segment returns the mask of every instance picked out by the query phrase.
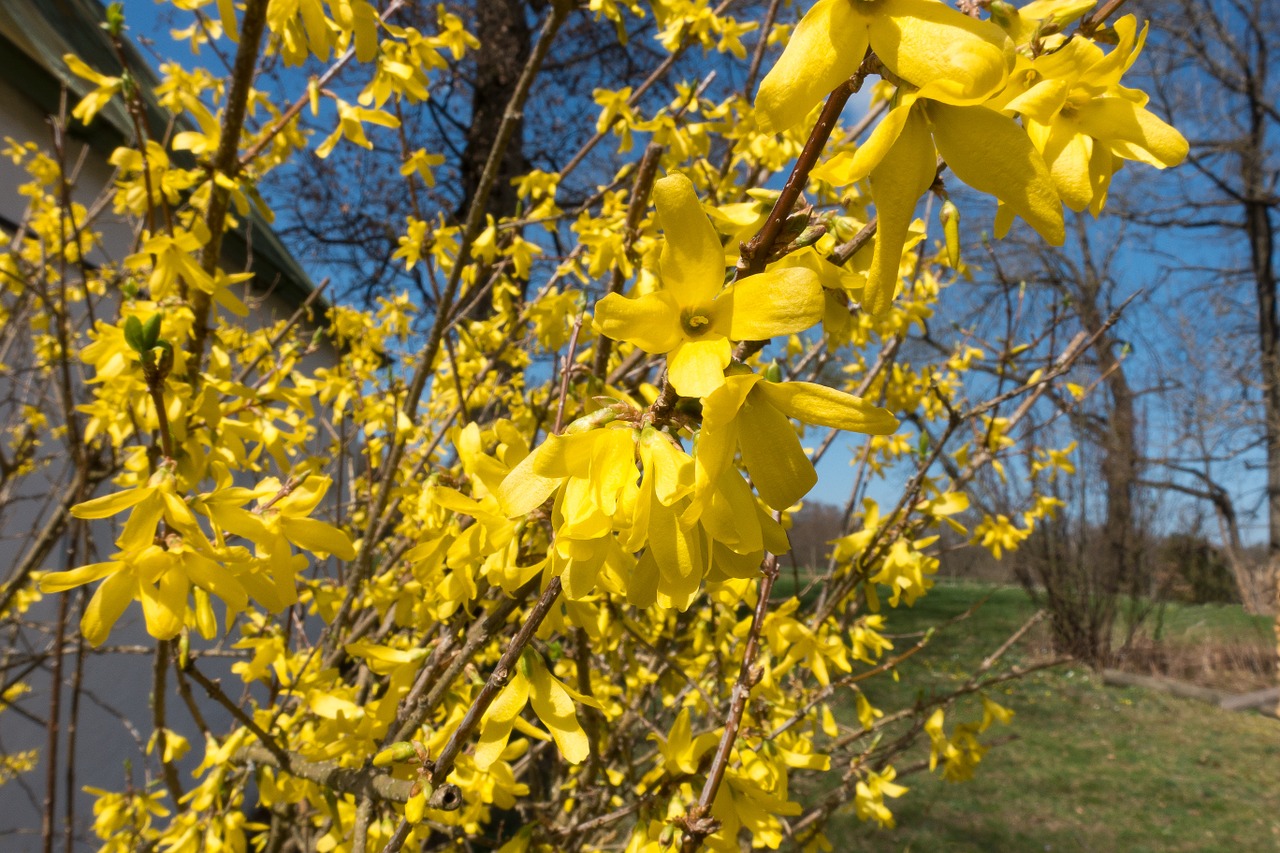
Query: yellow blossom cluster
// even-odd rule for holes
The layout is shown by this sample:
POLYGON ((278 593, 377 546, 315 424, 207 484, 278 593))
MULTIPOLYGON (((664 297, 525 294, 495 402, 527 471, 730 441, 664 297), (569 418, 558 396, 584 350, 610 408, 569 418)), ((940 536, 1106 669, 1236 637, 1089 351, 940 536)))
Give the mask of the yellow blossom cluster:
MULTIPOLYGON (((1011 713, 983 697, 983 722, 944 728, 944 707, 887 708, 877 681, 913 652, 892 636, 893 608, 912 606, 934 586, 943 531, 1002 553, 1016 548, 1059 503, 1037 492, 1018 515, 973 518, 969 494, 979 472, 1022 465, 1036 484, 1073 473, 1072 450, 1037 447, 1016 414, 972 400, 971 374, 994 359, 973 341, 915 349, 960 274, 955 205, 946 209, 941 245, 914 212, 945 171, 998 201, 997 233, 1019 216, 1051 243, 1063 239, 1063 207, 1100 213, 1112 174, 1127 160, 1169 167, 1186 153, 1185 141, 1121 83, 1146 34, 1130 16, 1111 25, 1112 50, 1065 29, 1093 4, 1047 0, 970 17, 935 0, 817 0, 793 28, 735 17, 708 0, 548 3, 542 38, 555 39, 566 19, 609 22, 622 41, 644 32, 667 57, 697 48, 724 62, 746 62, 751 37, 786 43, 754 97, 678 81, 669 105, 629 88, 595 90, 595 142, 610 139, 621 162, 640 137, 649 153, 602 180, 589 201, 569 200, 567 175, 539 167, 513 179, 516 215, 418 205, 388 226, 386 262, 422 283, 431 305, 402 294, 261 323, 253 272, 228 267, 217 252, 228 229, 271 217, 258 183, 299 157, 393 152, 386 179, 440 192, 457 163, 405 137, 404 115, 452 86, 480 44, 451 4, 397 18, 401 4, 348 0, 181 0, 190 45, 249 52, 249 72, 269 62, 328 67, 279 101, 244 78, 167 66, 156 100, 179 133, 140 136, 114 151, 110 206, 136 228, 131 249, 109 259, 89 209, 62 198, 65 164, 15 141, 6 154, 29 172, 25 226, 0 252, 3 319, 30 313, 31 368, 49 385, 85 376, 52 418, 36 405, 6 441, 17 472, 38 468, 42 444, 74 437, 80 476, 66 501, 65 522, 110 532, 109 552, 25 577, 4 599, 18 615, 37 597, 87 589, 79 636, 98 647, 135 605, 157 646, 157 671, 202 684, 234 718, 222 731, 201 717, 196 738, 155 712, 142 785, 95 790, 94 829, 105 850, 249 850, 289 831, 315 851, 424 849, 482 837, 507 853, 541 850, 833 849, 821 830, 835 805, 814 805, 812 780, 830 769, 857 817, 892 827, 891 801, 907 793, 892 763, 918 738, 945 779, 967 779, 986 750, 978 736, 1011 713), (831 446, 846 447, 849 519, 804 588, 780 581, 794 522, 831 446), (854 85, 879 75, 885 114, 864 141, 836 138, 831 157, 819 156, 854 85), (211 653, 236 655, 227 690, 201 671, 211 653), (830 94, 831 122, 805 121, 830 94), (898 723, 914 725, 909 738, 881 737, 898 723), (359 78, 348 90, 333 82, 344 67, 359 78)), ((105 73, 70 55, 66 67, 85 84, 71 116, 90 124, 114 103, 143 111, 135 77, 105 73)), ((522 121, 530 87, 518 84, 504 120, 522 121)), ((31 756, 8 757, 0 781, 29 767, 31 756)))

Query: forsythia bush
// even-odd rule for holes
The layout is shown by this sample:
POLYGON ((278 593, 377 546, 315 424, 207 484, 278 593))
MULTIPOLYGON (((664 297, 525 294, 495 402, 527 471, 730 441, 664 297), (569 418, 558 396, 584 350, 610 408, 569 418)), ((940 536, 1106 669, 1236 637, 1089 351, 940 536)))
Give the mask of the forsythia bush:
MULTIPOLYGON (((496 173, 489 168, 464 215, 422 209, 401 224, 394 260, 433 283, 433 305, 390 294, 372 312, 338 305, 317 321, 245 325, 244 274, 221 266, 222 234, 266 203, 255 186, 292 159, 395 138, 399 111, 417 108, 479 44, 442 4, 434 28, 416 29, 367 0, 180 0, 196 23, 185 36, 228 57, 229 77, 167 65, 157 98, 180 132, 147 131, 115 152, 112 198, 97 211, 68 202, 66 164, 32 144, 9 140, 7 155, 28 169, 29 215, 0 258, 5 319, 36 303, 29 359, 39 375, 70 390, 8 432, 6 458, 38 469, 40 441, 72 441, 76 474, 63 514, 111 526, 115 552, 62 572, 41 561, 4 589, 10 619, 44 596, 91 589, 78 629, 89 646, 104 644, 124 612, 138 607, 157 646, 157 684, 230 710, 229 731, 195 718, 203 742, 181 736, 175 702, 152 719, 152 756, 136 783, 95 793, 94 827, 105 851, 449 849, 479 836, 504 851, 831 848, 822 826, 838 807, 891 827, 897 757, 919 739, 944 778, 965 780, 983 755, 982 732, 1011 715, 982 691, 1012 673, 980 672, 959 691, 899 708, 877 706, 877 683, 919 644, 890 638, 894 611, 929 593, 943 527, 999 552, 1015 547, 1057 503, 1034 493, 1021 514, 971 517, 966 489, 983 470, 1072 472, 1066 452, 1036 447, 1025 414, 1084 347, 1049 354, 1015 341, 918 346, 940 304, 970 273, 960 256, 960 211, 945 189, 954 180, 995 199, 995 236, 1022 220, 1051 243, 1063 241, 1064 210, 1101 212, 1112 175, 1128 160, 1169 167, 1185 156, 1187 143, 1122 82, 1146 35, 1133 16, 1107 20, 1082 0, 964 3, 961 11, 934 0, 818 0, 794 26, 734 18, 706 0, 552 2, 506 111, 516 121, 568 18, 591 15, 624 36, 651 19, 659 52, 699 50, 746 69, 744 34, 785 48, 756 85, 718 101, 682 82, 672 103, 646 113, 638 92, 596 90, 597 129, 627 163, 583 206, 562 210, 558 174, 534 170, 516 180, 522 214, 498 221, 482 213, 496 173), (839 431, 854 434, 850 524, 810 591, 775 588, 791 515, 818 480, 814 465, 839 431), (138 226, 135 252, 93 264, 95 217, 108 207, 138 226), (285 100, 254 87, 253 70, 266 61, 318 69, 285 100), (201 654, 219 640, 237 652, 234 686, 205 676, 201 654), (871 92, 869 135, 850 133, 845 106, 857 91, 871 92), (335 64, 368 82, 352 103, 326 85, 335 64), (330 120, 329 136, 303 133, 300 114, 330 120), (937 233, 916 211, 930 195, 939 205, 937 233)), ((67 67, 90 85, 70 119, 85 124, 114 101, 141 116, 138 84, 67 56, 67 67)), ((398 180, 429 187, 446 158, 406 140, 398 180)), ((4 778, 33 765, 27 755, 6 758, 4 778)), ((119 41, 124 21, 113 7, 104 26, 119 41)), ((511 134, 493 140, 492 167, 511 134)))

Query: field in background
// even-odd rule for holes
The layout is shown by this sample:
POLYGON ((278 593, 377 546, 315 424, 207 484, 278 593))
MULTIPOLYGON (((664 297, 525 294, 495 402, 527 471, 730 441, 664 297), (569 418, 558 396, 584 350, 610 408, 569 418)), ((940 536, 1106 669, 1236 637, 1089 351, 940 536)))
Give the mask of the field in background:
MULTIPOLYGON (((912 791, 890 805, 900 821, 898 830, 878 830, 848 813, 836 816, 829 833, 839 850, 880 851, 1161 851, 1280 850, 1280 721, 1253 713, 1226 712, 1207 704, 1137 689, 1103 687, 1096 676, 1081 666, 1065 666, 1001 686, 990 697, 1017 712, 1011 726, 993 726, 984 739, 1017 738, 988 752, 972 781, 952 785, 924 772, 901 779, 912 791)), ((985 597, 986 602, 973 617, 945 629, 922 653, 903 665, 901 683, 876 682, 868 696, 874 704, 892 704, 920 690, 942 689, 960 682, 1035 610, 1021 589, 956 583, 941 585, 912 608, 890 612, 891 632, 902 635, 962 612, 985 597)), ((1218 643, 1270 643, 1269 619, 1246 616, 1238 606, 1167 606, 1161 621, 1158 642, 1200 646, 1218 643)), ((1049 655, 1047 626, 1041 625, 1007 655, 1005 663, 1028 663, 1049 655)), ((981 716, 975 699, 947 720, 949 725, 981 716)), ((852 693, 846 693, 845 722, 853 722, 852 693)), ((908 635, 894 640, 900 650, 916 642, 908 635)), ((900 765, 928 756, 924 748, 900 765)))

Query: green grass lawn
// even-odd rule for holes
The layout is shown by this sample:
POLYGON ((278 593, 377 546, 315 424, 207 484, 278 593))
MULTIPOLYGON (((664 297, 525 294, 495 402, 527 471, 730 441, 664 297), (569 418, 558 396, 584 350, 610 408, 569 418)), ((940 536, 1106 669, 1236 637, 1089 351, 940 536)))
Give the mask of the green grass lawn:
MULTIPOLYGON (((1011 725, 990 728, 986 740, 1012 734, 1018 739, 990 750, 970 782, 952 784, 924 772, 900 780, 912 790, 890 805, 898 819, 898 829, 880 830, 842 812, 831 822, 828 835, 845 851, 1280 851, 1280 721, 1253 713, 1224 712, 1210 705, 1143 690, 1105 688, 1087 668, 1068 665, 1001 686, 991 697, 1017 713, 1011 725)), ((904 634, 960 612, 985 595, 987 602, 974 618, 955 624, 903 668, 901 683, 879 678, 865 685, 873 704, 899 708, 919 691, 944 690, 963 681, 967 673, 1034 611, 1024 592, 1015 588, 956 584, 937 587, 913 609, 893 612, 890 629, 904 634)), ((1164 639, 1253 637, 1267 621, 1245 616, 1238 608, 1182 606, 1164 611, 1164 639)), ((1006 660, 1023 663, 1044 654, 1047 631, 1036 630, 1006 660)), ((961 705, 955 720, 978 718, 977 700, 961 705)), ((905 766, 928 754, 919 747, 896 763, 905 766)), ((903 636, 896 644, 903 649, 915 641, 903 636)))
POLYGON ((1160 639, 1169 639, 1181 642, 1195 642, 1202 639, 1225 640, 1258 640, 1270 646, 1273 639, 1273 619, 1268 616, 1254 616, 1247 614, 1239 605, 1210 604, 1199 605, 1169 604, 1152 613, 1145 628, 1160 639))

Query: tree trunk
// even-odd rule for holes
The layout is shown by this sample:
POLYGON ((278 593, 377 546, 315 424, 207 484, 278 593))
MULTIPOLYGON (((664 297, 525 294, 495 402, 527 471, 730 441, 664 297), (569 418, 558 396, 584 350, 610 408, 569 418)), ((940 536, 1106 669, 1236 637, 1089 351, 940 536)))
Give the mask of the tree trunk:
POLYGON ((1266 171, 1266 91, 1258 89, 1255 77, 1255 87, 1249 93, 1250 129, 1247 145, 1240 157, 1244 224, 1248 236, 1251 270, 1257 303, 1260 364, 1263 388, 1268 530, 1268 550, 1267 573, 1275 585, 1276 603, 1275 629, 1277 638, 1276 658, 1280 659, 1280 315, 1277 311, 1276 280, 1274 262, 1274 233, 1270 213, 1274 200, 1266 171))
POLYGON ((1134 510, 1135 487, 1139 474, 1139 455, 1134 393, 1117 350, 1123 345, 1106 328, 1107 314, 1102 307, 1103 283, 1090 251, 1083 221, 1077 219, 1083 258, 1076 281, 1064 282, 1074 293, 1073 306, 1084 331, 1095 337, 1099 372, 1111 399, 1105 431, 1101 438, 1104 454, 1101 466, 1106 502, 1103 536, 1111 567, 1101 575, 1101 593, 1111 611, 1103 615, 1104 636, 1098 636, 1100 662, 1104 663, 1111 650, 1110 628, 1114 623, 1114 610, 1119 594, 1142 594, 1139 569, 1139 547, 1134 510))
MULTIPOLYGON (((476 5, 476 35, 481 45, 474 53, 474 73, 471 121, 461 159, 461 173, 464 195, 457 214, 458 221, 465 220, 476 197, 488 158, 502 122, 507 104, 532 50, 532 31, 526 21, 526 0, 487 0, 476 5)), ((483 211, 495 221, 516 214, 519 195, 511 180, 525 172, 524 123, 522 115, 498 166, 483 211)), ((493 299, 481 299, 467 314, 472 320, 490 316, 496 311, 493 299)), ((476 267, 475 287, 483 286, 494 271, 487 263, 476 267)), ((506 378, 513 368, 502 361, 498 366, 499 376, 506 378)), ((523 302, 525 283, 513 277, 523 302)))
MULTIPOLYGON (((1256 157, 1242 157, 1242 176, 1249 191, 1245 197, 1245 223, 1249 238, 1251 268, 1257 301, 1260 362, 1263 386, 1268 532, 1267 575, 1274 585, 1276 600, 1275 631, 1277 640, 1276 655, 1280 663, 1280 317, 1278 313, 1274 261, 1274 235, 1269 204, 1258 197, 1269 193, 1264 185, 1261 166, 1256 157)), ((1262 139, 1257 139, 1258 145, 1251 153, 1262 154, 1262 139)), ((1261 124, 1259 120, 1255 125, 1257 136, 1261 137, 1261 124)))
MULTIPOLYGON (((463 219, 472 202, 511 93, 531 51, 532 32, 527 22, 525 0, 489 0, 476 4, 476 35, 481 45, 474 53, 474 75, 471 125, 467 134, 461 165, 464 195, 460 208, 459 219, 463 219)), ((486 211, 496 219, 514 214, 518 195, 510 180, 524 172, 523 124, 521 120, 499 166, 498 174, 486 204, 486 211)))

